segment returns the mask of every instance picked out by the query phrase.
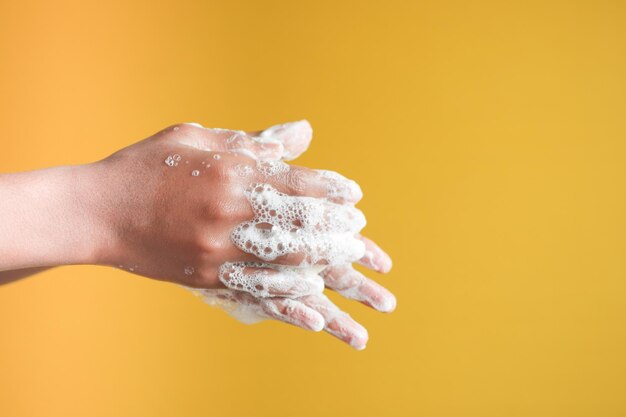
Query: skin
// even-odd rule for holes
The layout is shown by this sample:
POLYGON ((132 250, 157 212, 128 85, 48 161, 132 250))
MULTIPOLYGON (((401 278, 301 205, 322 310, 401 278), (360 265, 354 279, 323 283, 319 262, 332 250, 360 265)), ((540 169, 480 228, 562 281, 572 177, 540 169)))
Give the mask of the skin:
MULTIPOLYGON (((230 239, 230 233, 237 225, 252 219, 254 214, 244 194, 245 189, 255 183, 268 183, 282 193, 299 197, 314 197, 327 207, 341 205, 356 212, 352 206, 363 196, 350 180, 340 184, 344 193, 329 193, 329 179, 308 168, 292 166, 284 174, 268 177, 254 169, 258 160, 292 159, 306 150, 311 138, 308 122, 276 129, 274 141, 260 141, 255 138, 260 132, 238 132, 207 129, 189 124, 174 125, 99 162, 78 166, 60 167, 37 171, 0 175, 0 254, 0 284, 14 281, 58 265, 89 264, 117 267, 142 276, 172 282, 193 288, 230 291, 228 297, 262 305, 269 317, 311 330, 319 330, 319 320, 324 317, 324 330, 359 349, 364 348, 367 341, 366 330, 322 296, 303 293, 302 286, 270 288, 271 297, 260 300, 240 291, 226 290, 219 278, 219 268, 226 262, 257 262, 261 260, 235 246, 230 239), (235 167, 245 165, 253 168, 250 175, 238 175, 235 167), (173 167, 165 163, 168 157, 180 156, 173 167)), ((330 265, 320 273, 327 287, 380 311, 389 312, 395 308, 395 299, 391 293, 348 265, 330 265)), ((377 272, 386 273, 392 268, 389 256, 372 241, 357 234, 365 244, 366 254, 358 263, 377 272)), ((272 260, 272 264, 298 266, 307 253, 293 253, 272 260)), ((270 274, 279 273, 273 268, 264 268, 270 274)))

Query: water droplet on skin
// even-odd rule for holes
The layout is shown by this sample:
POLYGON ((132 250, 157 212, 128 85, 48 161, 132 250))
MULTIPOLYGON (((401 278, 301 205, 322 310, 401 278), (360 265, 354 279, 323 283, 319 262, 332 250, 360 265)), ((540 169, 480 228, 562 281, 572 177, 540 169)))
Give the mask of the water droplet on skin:
POLYGON ((214 156, 213 154, 213 158, 216 160, 219 160, 221 158, 219 154, 215 154, 214 156))
POLYGON ((184 268, 184 271, 185 275, 192 275, 195 271, 194 267, 188 266, 184 268))
POLYGON ((165 164, 171 167, 178 166, 179 161, 181 160, 181 156, 177 154, 175 154, 167 157, 164 162, 165 162, 165 164))
POLYGON ((191 174, 191 175, 195 177, 199 176, 200 172, 197 170, 193 170, 191 174))
POLYGON ((179 129, 179 127, 177 126, 173 128, 174 131, 178 131, 179 129))

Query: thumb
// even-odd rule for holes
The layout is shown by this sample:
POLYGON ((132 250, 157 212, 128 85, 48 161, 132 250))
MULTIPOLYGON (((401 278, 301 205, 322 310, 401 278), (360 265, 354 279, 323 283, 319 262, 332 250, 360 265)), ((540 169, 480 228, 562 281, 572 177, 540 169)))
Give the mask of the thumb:
POLYGON ((168 137, 184 145, 206 151, 221 152, 235 152, 242 153, 254 159, 267 160, 274 160, 281 159, 285 153, 283 144, 278 139, 266 139, 260 140, 243 131, 226 129, 212 128, 205 128, 201 125, 196 123, 183 123, 167 129, 172 131, 168 137))
POLYGON ((296 158, 306 151, 310 144, 313 132, 311 126, 307 120, 301 120, 299 121, 286 123, 272 126, 262 131, 247 133, 259 142, 272 142, 277 141, 283 144, 284 148, 282 159, 287 160, 291 160, 296 158))

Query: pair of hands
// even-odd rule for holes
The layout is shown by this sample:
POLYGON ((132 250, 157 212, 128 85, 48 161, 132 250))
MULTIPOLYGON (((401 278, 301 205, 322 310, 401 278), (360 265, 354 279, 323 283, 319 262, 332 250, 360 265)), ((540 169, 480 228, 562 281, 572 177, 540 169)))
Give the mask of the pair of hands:
POLYGON ((353 260, 376 272, 385 273, 391 269, 390 257, 373 242, 358 233, 365 223, 362 213, 353 206, 363 197, 357 184, 335 173, 288 165, 281 161, 295 159, 307 149, 312 137, 312 129, 306 120, 272 127, 259 133, 205 128, 195 124, 174 125, 93 165, 93 170, 104 183, 99 189, 98 208, 100 221, 113 226, 97 256, 97 263, 121 268, 147 277, 174 282, 193 289, 209 304, 220 306, 242 321, 249 322, 270 318, 315 331, 324 330, 358 349, 364 349, 368 338, 366 329, 332 303, 321 291, 326 287, 383 312, 393 312, 396 302, 392 293, 352 268, 353 260))

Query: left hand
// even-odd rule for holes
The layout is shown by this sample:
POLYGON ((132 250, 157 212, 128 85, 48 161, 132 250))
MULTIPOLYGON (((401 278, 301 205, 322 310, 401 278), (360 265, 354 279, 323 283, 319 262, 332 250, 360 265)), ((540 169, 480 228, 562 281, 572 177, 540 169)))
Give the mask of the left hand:
MULTIPOLYGON (((271 318, 292 324, 305 329, 318 331, 322 329, 359 350, 364 349, 368 339, 367 330, 334 304, 322 294, 310 295, 294 299, 277 297, 257 298, 247 293, 231 289, 193 290, 206 299, 207 303, 223 307, 233 315, 243 321, 257 321, 264 318, 271 318)), ((221 129, 204 129, 201 140, 188 139, 186 144, 203 150, 242 152, 257 159, 279 159, 288 160, 295 159, 307 149, 312 139, 312 130, 307 120, 274 126, 259 132, 246 132, 221 129)), ((328 266, 319 273, 327 287, 350 299, 356 300, 379 311, 389 313, 396 308, 396 299, 392 293, 348 264, 328 266)), ((364 242, 366 250, 365 255, 359 260, 359 264, 378 273, 388 273, 392 266, 391 258, 375 243, 366 237, 358 236, 364 242)))

